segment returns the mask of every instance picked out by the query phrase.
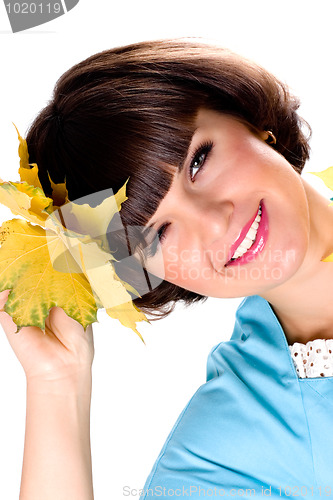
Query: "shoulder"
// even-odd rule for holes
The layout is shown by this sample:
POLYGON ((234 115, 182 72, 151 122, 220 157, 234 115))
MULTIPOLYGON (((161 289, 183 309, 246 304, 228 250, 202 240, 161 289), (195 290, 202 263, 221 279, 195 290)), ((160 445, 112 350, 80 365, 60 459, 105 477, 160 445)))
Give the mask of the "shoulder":
POLYGON ((291 368, 289 348, 283 344, 283 332, 278 330, 280 326, 276 324, 268 307, 260 301, 250 299, 241 305, 236 318, 235 330, 230 340, 219 344, 212 349, 208 358, 207 373, 208 381, 197 390, 178 418, 165 443, 146 482, 144 490, 160 487, 173 489, 193 486, 231 488, 236 485, 240 488, 259 488, 259 495, 265 477, 272 476, 271 463, 275 464, 274 476, 277 485, 286 470, 286 464, 290 458, 290 471, 294 468, 295 455, 289 451, 292 446, 296 452, 307 456, 301 467, 311 475, 311 460, 306 450, 308 443, 296 437, 300 431, 307 435, 302 403, 297 377, 291 368), (271 358, 265 359, 266 348, 271 358), (271 336, 279 336, 270 343, 271 336), (297 432, 291 433, 297 423, 297 432))

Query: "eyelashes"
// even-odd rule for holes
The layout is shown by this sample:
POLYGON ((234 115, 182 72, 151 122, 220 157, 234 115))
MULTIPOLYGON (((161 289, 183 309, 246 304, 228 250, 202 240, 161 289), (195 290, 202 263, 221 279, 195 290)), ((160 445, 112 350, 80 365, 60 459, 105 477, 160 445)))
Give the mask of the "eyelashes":
POLYGON ((156 254, 157 248, 157 244, 162 242, 164 239, 166 235, 166 228, 171 224, 169 223, 165 223, 158 229, 157 233, 157 237, 155 237, 152 244, 147 247, 147 257, 152 257, 156 254))
POLYGON ((196 149, 191 157, 189 166, 188 171, 188 175, 191 182, 193 182, 199 171, 202 171, 206 161, 213 147, 212 141, 207 141, 200 144, 196 149), (192 175, 194 168, 198 170, 192 175))

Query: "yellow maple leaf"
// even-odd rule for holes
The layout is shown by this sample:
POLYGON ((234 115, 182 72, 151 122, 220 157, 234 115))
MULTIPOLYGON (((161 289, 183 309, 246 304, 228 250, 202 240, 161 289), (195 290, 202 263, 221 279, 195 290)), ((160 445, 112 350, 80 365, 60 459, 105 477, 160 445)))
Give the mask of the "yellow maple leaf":
POLYGON ((57 234, 49 235, 47 240, 45 230, 38 226, 34 226, 21 219, 15 219, 4 222, 0 228, 1 249, 0 254, 0 280, 1 290, 11 289, 4 309, 13 319, 14 323, 18 326, 18 330, 24 326, 37 326, 44 330, 47 316, 51 307, 56 306, 62 307, 68 315, 79 322, 85 328, 96 320, 97 305, 89 282, 82 273, 73 273, 73 263, 68 262, 68 273, 63 273, 55 270, 51 263, 49 251, 60 252, 62 243, 57 234))
MULTIPOLYGON (((115 272, 113 265, 110 262, 110 254, 102 250, 98 244, 94 241, 82 243, 75 238, 74 241, 77 245, 71 248, 71 252, 76 262, 81 264, 83 272, 88 279, 94 293, 97 302, 102 304, 109 316, 120 321, 123 325, 132 329, 143 340, 143 338, 137 330, 135 322, 144 320, 148 321, 144 314, 132 303, 131 297, 126 288, 123 281, 119 279, 115 272)), ((138 296, 140 296, 137 291, 130 287, 138 296)))
POLYGON ((20 134, 15 124, 13 123, 14 126, 17 132, 19 141, 18 153, 20 158, 20 169, 29 169, 29 157, 27 145, 26 141, 20 134))
MULTIPOLYGON (((122 224, 118 214, 121 209, 121 204, 128 199, 126 195, 126 188, 127 180, 115 195, 112 189, 105 190, 104 195, 104 200, 93 208, 87 203, 82 203, 78 204, 72 202, 60 208, 58 212, 62 220, 62 224, 80 234, 88 234, 95 239, 99 241, 101 246, 105 251, 109 250, 107 235, 108 228, 111 220, 113 221, 117 218, 117 224, 122 228, 122 224)), ((50 211, 48 208, 48 212, 53 212, 52 206, 50 211)))
POLYGON ((113 306, 113 307, 105 310, 107 314, 114 319, 118 319, 122 324, 124 326, 132 329, 140 338, 144 342, 143 338, 136 328, 136 322, 141 321, 145 321, 149 322, 145 315, 138 309, 132 301, 117 306, 113 306))
POLYGON ((324 262, 333 262, 333 254, 332 252, 329 256, 321 260, 324 262))
MULTIPOLYGON (((330 167, 325 170, 320 172, 309 172, 309 173, 317 176, 321 179, 322 179, 326 186, 333 191, 333 167, 330 167)), ((321 260, 324 262, 333 262, 333 253, 327 257, 321 260)), ((329 205, 329 206, 333 206, 333 200, 329 205)))
MULTIPOLYGON (((19 174, 21 182, 27 182, 31 186, 37 187, 43 190, 43 189, 38 176, 38 166, 34 163, 29 165, 29 156, 28 149, 26 141, 20 134, 15 124, 13 124, 17 132, 19 141, 19 146, 18 151, 20 162, 19 174)), ((65 183, 55 184, 50 177, 49 173, 48 176, 51 184, 53 205, 56 207, 62 206, 68 202, 68 192, 65 183)))
POLYGON ((15 124, 13 123, 16 130, 18 136, 19 142, 18 152, 20 160, 19 174, 20 176, 21 182, 27 182, 31 186, 42 189, 38 176, 38 169, 36 164, 29 164, 29 156, 28 149, 26 141, 20 134, 15 124))
POLYGON ((48 176, 51 184, 52 192, 53 205, 56 207, 59 207, 69 202, 68 196, 68 192, 66 187, 66 183, 64 183, 54 184, 48 172, 48 176))
MULTIPOLYGON (((52 216, 46 221, 46 228, 51 230, 51 235, 56 233, 63 243, 63 248, 66 248, 76 264, 88 279, 96 296, 102 307, 106 309, 128 302, 131 298, 128 292, 129 290, 140 298, 140 294, 130 285, 122 281, 117 275, 111 261, 116 261, 111 253, 103 250, 98 242, 89 235, 83 235, 67 228, 65 231, 59 229, 59 223, 54 223, 54 217, 52 216)), ((62 262, 58 260, 65 257, 61 254, 55 254, 50 250, 53 266, 57 269, 67 273, 67 262, 66 269, 62 269, 62 262)))
MULTIPOLYGON (((329 189, 333 190, 333 166, 332 166, 323 171, 319 172, 308 172, 311 174, 315 175, 321 179, 322 179, 325 184, 329 189)), ((333 202, 329 204, 329 206, 333 205, 333 202)))
POLYGON ((67 314, 85 327, 96 320, 97 309, 104 307, 109 316, 117 319, 124 325, 132 329, 143 340, 136 328, 136 322, 144 320, 149 322, 145 316, 132 302, 129 292, 140 296, 136 290, 117 276, 111 261, 115 260, 109 250, 106 234, 109 221, 121 210, 121 205, 126 199, 126 182, 116 194, 108 197, 94 209, 88 204, 78 205, 69 201, 65 183, 55 185, 49 176, 53 194, 52 199, 45 196, 38 177, 38 166, 34 163, 30 169, 28 151, 26 142, 18 132, 20 164, 19 171, 21 182, 0 182, 0 202, 9 207, 14 214, 24 217, 27 221, 16 219, 4 223, 0 228, 0 290, 11 289, 5 308, 11 316, 19 329, 24 326, 38 326, 43 329, 50 308, 56 305, 63 308, 67 314), (61 208, 53 203, 61 203, 61 208), (63 217, 66 212, 66 225, 63 217), (60 218, 55 217, 58 212, 60 218))
POLYGON ((42 189, 38 176, 38 168, 36 164, 32 164, 34 165, 30 168, 29 164, 27 167, 20 167, 19 169, 19 173, 21 182, 26 182, 31 186, 42 189))
MULTIPOLYGON (((41 223, 34 226, 25 221, 17 219, 4 223, 0 228, 1 249, 0 254, 0 290, 12 289, 5 310, 10 314, 18 327, 27 326, 38 326, 43 329, 50 308, 56 305, 63 308, 67 314, 75 319, 86 328, 87 324, 96 321, 96 309, 105 308, 110 316, 116 318, 124 325, 130 328, 142 338, 135 326, 136 321, 148 320, 138 309, 129 305, 121 310, 123 304, 131 301, 131 297, 123 283, 117 276, 111 263, 112 255, 101 248, 99 244, 88 235, 81 235, 67 228, 61 228, 60 224, 54 224, 54 219, 48 216, 46 220, 40 221, 28 210, 19 210, 29 220, 41 223), (25 283, 28 287, 29 300, 25 300, 25 283)), ((17 189, 16 196, 28 196, 17 189)), ((93 212, 89 214, 85 210, 85 215, 88 219, 93 212)), ((137 292, 129 285, 131 291, 137 292)), ((13 184, 12 189, 17 188, 13 184)))
POLYGON ((45 196, 42 190, 29 185, 25 182, 20 183, 10 182, 2 182, 0 185, 0 202, 8 207, 16 215, 20 215, 29 221, 44 227, 45 226, 45 222, 49 215, 48 213, 43 211, 52 205, 52 199, 45 196))

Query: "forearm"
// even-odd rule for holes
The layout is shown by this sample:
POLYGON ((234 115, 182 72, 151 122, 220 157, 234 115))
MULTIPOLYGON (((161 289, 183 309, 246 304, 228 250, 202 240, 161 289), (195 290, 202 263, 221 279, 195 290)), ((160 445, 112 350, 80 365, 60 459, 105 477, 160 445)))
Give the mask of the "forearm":
POLYGON ((93 500, 93 494, 90 440, 91 373, 86 372, 79 377, 79 382, 66 381, 58 382, 27 382, 27 403, 26 426, 20 500, 93 500))

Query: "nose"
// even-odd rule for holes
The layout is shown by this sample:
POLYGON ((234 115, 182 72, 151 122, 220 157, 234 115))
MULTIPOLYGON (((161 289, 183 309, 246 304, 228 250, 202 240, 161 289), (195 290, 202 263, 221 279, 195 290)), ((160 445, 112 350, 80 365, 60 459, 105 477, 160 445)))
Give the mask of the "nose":
POLYGON ((210 203, 209 206, 197 206, 188 211, 184 212, 182 216, 182 223, 180 228, 183 238, 182 247, 189 249, 189 247, 199 249, 202 253, 202 257, 205 261, 209 261, 217 272, 224 265, 227 259, 228 249, 226 244, 225 237, 229 227, 230 221, 233 211, 233 204, 229 202, 221 203, 210 203))

